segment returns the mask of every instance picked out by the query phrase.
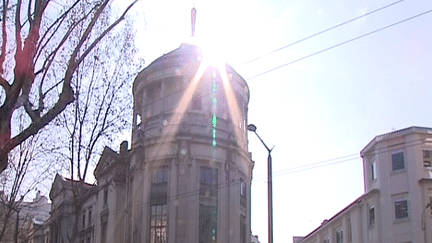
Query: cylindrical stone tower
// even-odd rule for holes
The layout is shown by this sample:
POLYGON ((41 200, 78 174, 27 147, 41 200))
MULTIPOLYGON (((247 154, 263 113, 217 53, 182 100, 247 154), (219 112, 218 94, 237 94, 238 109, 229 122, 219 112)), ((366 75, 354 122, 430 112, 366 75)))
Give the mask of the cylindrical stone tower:
POLYGON ((128 192, 127 203, 128 207, 127 232, 129 242, 177 243, 242 243, 251 242, 250 215, 250 187, 253 165, 248 149, 246 126, 249 95, 249 90, 245 80, 228 65, 215 66, 209 65, 200 48, 196 45, 184 43, 177 49, 160 57, 139 73, 135 80, 133 88, 134 102, 134 123, 132 133, 132 143, 127 187, 128 192))

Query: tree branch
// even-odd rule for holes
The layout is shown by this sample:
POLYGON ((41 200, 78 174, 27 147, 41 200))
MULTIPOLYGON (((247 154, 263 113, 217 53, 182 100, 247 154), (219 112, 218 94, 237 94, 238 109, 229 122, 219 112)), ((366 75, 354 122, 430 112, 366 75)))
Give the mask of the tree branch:
POLYGON ((87 49, 80 58, 77 62, 78 66, 90 52, 100 41, 101 39, 105 37, 108 32, 109 32, 122 21, 127 13, 133 6, 138 0, 136 0, 130 4, 123 13, 119 19, 118 19, 112 24, 100 35, 96 39, 87 49))
POLYGON ((6 57, 6 53, 7 35, 6 27, 7 13, 7 8, 9 4, 9 0, 3 0, 3 6, 2 25, 2 44, 0 58, 0 75, 3 74, 3 65, 6 57))

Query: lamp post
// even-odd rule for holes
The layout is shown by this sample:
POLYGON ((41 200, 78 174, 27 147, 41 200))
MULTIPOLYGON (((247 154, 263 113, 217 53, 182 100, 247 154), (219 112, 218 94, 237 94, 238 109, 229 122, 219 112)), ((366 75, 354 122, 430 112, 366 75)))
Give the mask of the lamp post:
POLYGON ((251 124, 250 123, 247 127, 248 130, 254 132, 258 138, 267 150, 268 152, 267 168, 268 190, 268 243, 273 243, 273 217, 272 196, 272 161, 271 152, 273 148, 270 149, 256 132, 257 128, 255 125, 251 124))

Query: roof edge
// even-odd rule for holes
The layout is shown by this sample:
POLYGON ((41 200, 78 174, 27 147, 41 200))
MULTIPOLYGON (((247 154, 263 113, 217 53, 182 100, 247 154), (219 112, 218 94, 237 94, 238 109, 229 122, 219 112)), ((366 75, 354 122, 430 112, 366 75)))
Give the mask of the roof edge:
POLYGON ((375 136, 361 151, 360 154, 362 158, 365 153, 366 153, 378 142, 384 141, 390 139, 401 136, 413 133, 417 133, 432 134, 432 128, 426 127, 415 126, 411 126, 400 130, 394 131, 387 133, 375 136))

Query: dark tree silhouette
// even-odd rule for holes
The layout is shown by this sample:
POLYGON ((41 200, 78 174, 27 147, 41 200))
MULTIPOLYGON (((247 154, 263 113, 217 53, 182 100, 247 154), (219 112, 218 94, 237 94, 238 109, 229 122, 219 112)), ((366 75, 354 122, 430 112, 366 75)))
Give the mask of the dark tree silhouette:
POLYGON ((112 21, 96 34, 97 24, 111 0, 84 1, 86 0, 65 1, 35 0, 18 0, 14 1, 2 0, 0 8, 1 34, 0 75, 0 135, 0 173, 7 167, 9 152, 49 123, 65 109, 75 98, 75 92, 72 82, 78 68, 102 39, 122 21, 127 13, 138 0, 133 1, 123 12, 120 16, 112 21), (23 109, 30 119, 25 129, 21 131, 14 131, 12 124, 12 119, 17 109, 23 109), (83 2, 87 6, 84 12, 80 12, 83 2))

